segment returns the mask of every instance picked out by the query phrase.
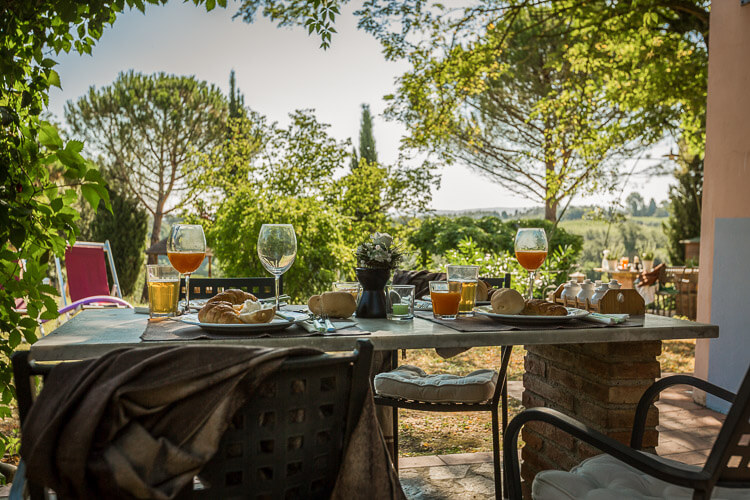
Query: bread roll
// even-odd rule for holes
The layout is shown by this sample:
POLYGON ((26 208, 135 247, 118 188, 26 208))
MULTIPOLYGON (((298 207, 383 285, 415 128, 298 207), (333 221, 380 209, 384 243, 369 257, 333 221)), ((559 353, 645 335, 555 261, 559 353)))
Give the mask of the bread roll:
POLYGON ((546 301, 541 299, 530 299, 526 301, 522 314, 526 315, 543 316, 567 316, 567 310, 564 306, 546 301))
POLYGON ((507 288, 502 288, 492 293, 491 302, 492 311, 497 314, 515 315, 520 313, 524 310, 525 304, 524 300, 520 293, 515 290, 507 288))
POLYGON ((230 302, 216 301, 211 303, 207 303, 198 313, 198 318, 201 323, 228 324, 237 324, 241 323, 239 315, 230 302))
POLYGON ((488 301, 488 294, 489 288, 488 284, 480 279, 477 284, 476 295, 476 301, 488 301))
POLYGON ((218 293, 207 301, 207 304, 220 301, 227 302, 231 304, 243 304, 247 300, 257 301, 257 297, 250 293, 237 289, 231 289, 218 293))
POLYGON ((308 307, 313 314, 320 315, 326 315, 337 318, 349 318, 355 311, 357 306, 354 297, 348 292, 341 291, 337 292, 325 292, 320 295, 315 295, 310 298, 308 302, 308 307))

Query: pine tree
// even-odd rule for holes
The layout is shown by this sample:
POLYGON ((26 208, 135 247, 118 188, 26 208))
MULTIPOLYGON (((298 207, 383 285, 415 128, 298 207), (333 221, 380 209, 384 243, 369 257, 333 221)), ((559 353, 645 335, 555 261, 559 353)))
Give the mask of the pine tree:
POLYGON ((372 117, 368 104, 362 104, 362 113, 359 140, 359 156, 369 162, 374 164, 378 162, 374 136, 373 135, 373 128, 372 117))
POLYGON ((229 118, 237 118, 243 116, 244 112, 244 95, 236 88, 235 75, 233 68, 230 73, 230 79, 229 81, 230 85, 229 98, 229 118))

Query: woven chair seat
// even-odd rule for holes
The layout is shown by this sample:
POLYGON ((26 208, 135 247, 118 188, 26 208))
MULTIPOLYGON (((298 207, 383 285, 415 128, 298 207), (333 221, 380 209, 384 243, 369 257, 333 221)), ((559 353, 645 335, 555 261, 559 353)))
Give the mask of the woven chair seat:
POLYGON ((498 379, 498 373, 493 370, 478 370, 464 376, 460 376, 445 374, 437 374, 429 375, 419 368, 411 365, 402 365, 396 369, 376 375, 374 383, 375 391, 380 396, 402 400, 432 403, 480 403, 492 399, 498 379))

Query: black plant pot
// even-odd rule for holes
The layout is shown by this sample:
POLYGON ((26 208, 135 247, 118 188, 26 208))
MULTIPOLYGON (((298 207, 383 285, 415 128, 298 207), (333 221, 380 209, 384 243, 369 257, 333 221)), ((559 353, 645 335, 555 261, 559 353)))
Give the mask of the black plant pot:
POLYGON ((362 293, 357 307, 356 314, 358 318, 386 318, 386 300, 384 288, 390 276, 390 269, 382 268, 363 268, 359 267, 355 269, 357 278, 362 287, 362 293))

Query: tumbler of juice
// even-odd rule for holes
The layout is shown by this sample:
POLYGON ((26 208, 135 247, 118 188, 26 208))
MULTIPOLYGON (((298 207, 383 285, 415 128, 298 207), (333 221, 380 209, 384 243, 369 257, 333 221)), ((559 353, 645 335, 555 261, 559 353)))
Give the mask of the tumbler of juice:
POLYGON ((462 289, 462 283, 457 281, 430 281, 429 285, 433 311, 433 316, 437 319, 450 320, 454 320, 458 315, 462 289))

